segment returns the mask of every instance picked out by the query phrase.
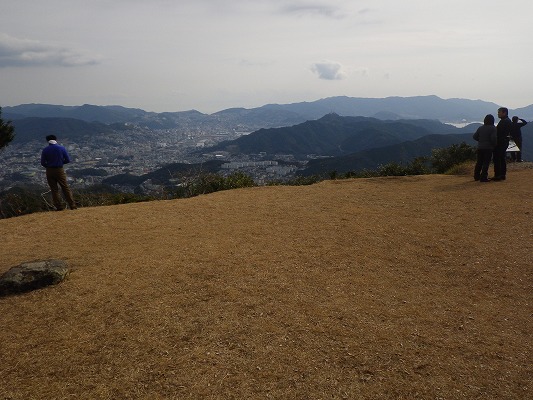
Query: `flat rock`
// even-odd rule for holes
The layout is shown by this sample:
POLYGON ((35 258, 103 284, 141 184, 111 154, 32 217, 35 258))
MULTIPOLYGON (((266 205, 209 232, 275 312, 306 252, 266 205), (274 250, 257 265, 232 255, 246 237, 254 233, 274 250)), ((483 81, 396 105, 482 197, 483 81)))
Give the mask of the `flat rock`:
POLYGON ((23 263, 12 268, 5 273, 0 278, 0 296, 4 296, 31 291, 59 283, 64 280, 69 271, 68 265, 65 261, 57 259, 50 259, 48 260, 38 261, 23 263))

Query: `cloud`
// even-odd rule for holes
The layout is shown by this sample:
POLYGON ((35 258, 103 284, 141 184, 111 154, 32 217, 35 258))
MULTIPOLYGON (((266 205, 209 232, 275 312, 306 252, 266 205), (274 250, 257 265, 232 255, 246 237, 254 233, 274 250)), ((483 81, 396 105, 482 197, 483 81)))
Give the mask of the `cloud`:
POLYGON ((263 67, 267 66, 272 65, 272 61, 262 61, 246 59, 242 59, 238 61, 238 64, 243 67, 263 67))
POLYGON ((97 64, 99 61, 97 57, 92 57, 75 50, 44 43, 33 40, 15 38, 9 35, 0 33, 0 68, 4 67, 55 66, 71 67, 97 64))
POLYGON ((331 6, 332 5, 313 3, 301 2, 284 6, 282 9, 282 12, 290 14, 303 15, 316 15, 339 19, 345 17, 344 13, 337 7, 331 6))
POLYGON ((344 79, 348 76, 344 71, 344 67, 340 63, 329 61, 323 61, 325 62, 316 63, 311 66, 311 70, 318 75, 319 79, 330 80, 340 80, 344 79))

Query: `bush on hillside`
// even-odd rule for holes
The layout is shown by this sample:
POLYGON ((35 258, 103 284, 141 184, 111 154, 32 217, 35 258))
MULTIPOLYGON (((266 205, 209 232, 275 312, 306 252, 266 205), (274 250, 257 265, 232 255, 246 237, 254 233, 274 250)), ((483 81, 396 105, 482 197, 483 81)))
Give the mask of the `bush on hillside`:
POLYGON ((363 178, 391 176, 400 176, 419 175, 428 174, 431 172, 428 166, 428 159, 424 157, 415 158, 411 163, 405 165, 400 163, 392 162, 380 166, 375 170, 370 170, 364 169, 360 171, 350 171, 342 175, 334 175, 339 178, 363 178))
POLYGON ((227 190, 248 187, 257 186, 251 177, 241 172, 236 172, 225 177, 219 174, 211 173, 202 174, 186 179, 176 193, 176 197, 181 198, 193 197, 198 195, 211 193, 223 190, 227 190))
POLYGON ((42 197, 41 193, 46 193, 46 189, 31 187, 14 187, 0 193, 0 218, 9 218, 49 210, 48 206, 42 197))
POLYGON ((79 207, 92 207, 113 205, 143 202, 155 200, 155 197, 131 193, 117 192, 91 192, 89 188, 82 191, 74 191, 75 201, 79 207))
POLYGON ((292 179, 282 181, 278 180, 268 182, 267 185, 270 186, 278 186, 282 185, 293 186, 300 186, 311 185, 319 182, 323 180, 323 178, 317 175, 312 175, 310 176, 298 176, 292 179))
POLYGON ((341 178, 349 179, 352 178, 370 178, 379 176, 379 174, 377 170, 372 170, 364 169, 360 171, 349 171, 342 175, 341 174, 341 178))
POLYGON ((380 166, 377 171, 379 176, 401 176, 420 175, 427 174, 430 172, 426 165, 426 158, 420 157, 414 160, 409 164, 405 165, 396 163, 390 163, 380 166))
POLYGON ((476 148, 464 142, 460 144, 455 144, 447 148, 434 149, 432 152, 431 163, 433 171, 440 174, 445 173, 454 166, 469 161, 476 160, 476 148))

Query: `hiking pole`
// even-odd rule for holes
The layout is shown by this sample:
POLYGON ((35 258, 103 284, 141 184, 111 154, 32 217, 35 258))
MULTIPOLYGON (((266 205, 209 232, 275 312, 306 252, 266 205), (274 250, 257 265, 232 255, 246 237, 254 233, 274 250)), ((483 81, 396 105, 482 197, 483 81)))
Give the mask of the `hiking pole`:
POLYGON ((49 209, 51 209, 56 208, 50 204, 45 197, 46 194, 51 193, 51 190, 46 191, 48 192, 41 193, 41 196, 43 200, 49 209))

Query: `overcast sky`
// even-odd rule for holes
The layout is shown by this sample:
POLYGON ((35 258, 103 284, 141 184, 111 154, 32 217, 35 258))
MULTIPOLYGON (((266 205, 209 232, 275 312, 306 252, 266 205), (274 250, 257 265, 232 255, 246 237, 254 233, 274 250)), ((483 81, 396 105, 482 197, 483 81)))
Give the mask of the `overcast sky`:
POLYGON ((0 107, 27 103, 119 105, 157 112, 195 110, 210 113, 233 107, 258 107, 265 104, 310 101, 332 96, 371 97, 434 95, 444 98, 482 99, 513 108, 523 107, 533 103, 533 1, 527 0, 284 0, 0 0, 0 107))

